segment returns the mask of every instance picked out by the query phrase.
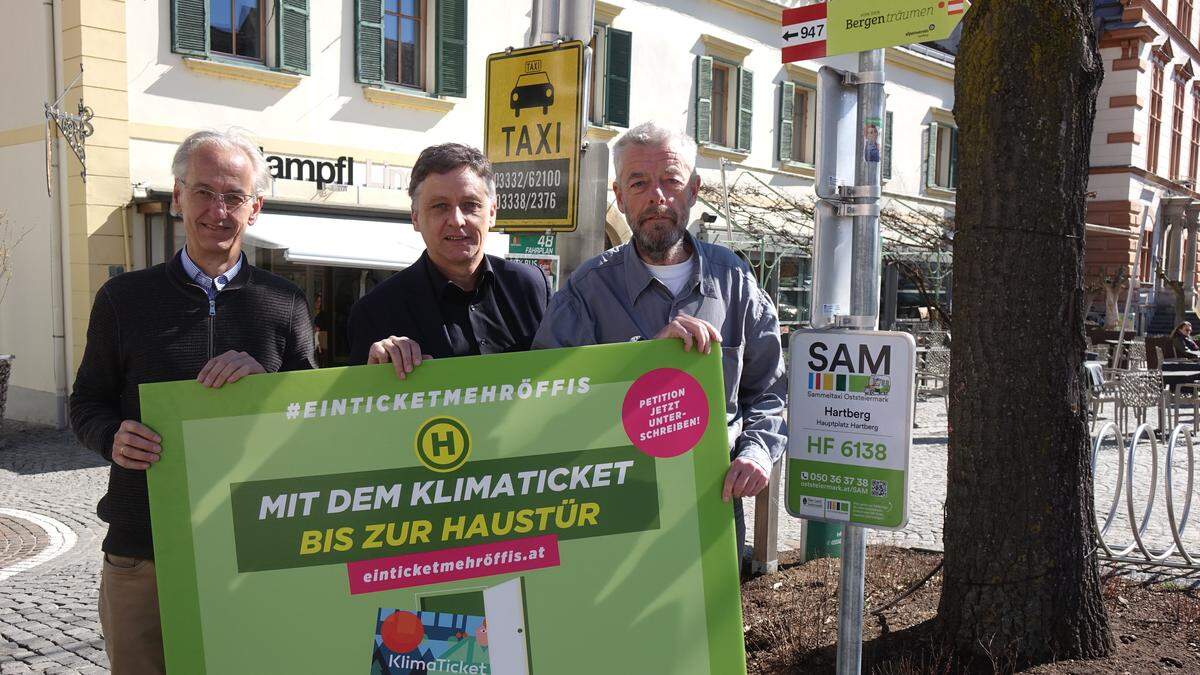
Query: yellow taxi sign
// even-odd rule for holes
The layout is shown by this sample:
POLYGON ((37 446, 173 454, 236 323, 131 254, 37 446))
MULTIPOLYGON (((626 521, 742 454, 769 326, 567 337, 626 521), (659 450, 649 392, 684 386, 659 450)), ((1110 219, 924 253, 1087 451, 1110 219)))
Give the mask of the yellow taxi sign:
POLYGON ((575 41, 490 54, 488 58, 485 128, 485 151, 494 168, 497 192, 497 227, 509 230, 572 231, 576 228, 581 128, 580 124, 583 86, 583 42, 575 41))

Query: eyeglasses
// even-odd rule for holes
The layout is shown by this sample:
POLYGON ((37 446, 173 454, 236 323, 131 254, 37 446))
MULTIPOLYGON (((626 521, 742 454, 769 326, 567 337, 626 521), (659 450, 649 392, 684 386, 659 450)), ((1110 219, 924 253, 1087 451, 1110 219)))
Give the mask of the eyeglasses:
POLYGON ((224 206, 227 213, 231 213, 241 208, 254 199, 256 195, 235 192, 227 193, 220 193, 203 187, 188 185, 185 181, 177 179, 180 184, 188 188, 192 197, 207 206, 219 200, 224 206))

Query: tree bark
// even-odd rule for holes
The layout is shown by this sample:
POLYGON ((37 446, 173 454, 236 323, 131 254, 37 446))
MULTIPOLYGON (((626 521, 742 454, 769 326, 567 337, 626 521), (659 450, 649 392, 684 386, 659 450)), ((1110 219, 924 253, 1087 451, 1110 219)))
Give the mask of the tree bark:
POLYGON ((1080 377, 1084 346, 1083 270, 1085 199, 1096 96, 1103 72, 1091 18, 1090 0, 978 0, 967 13, 956 66, 955 117, 959 130, 958 187, 954 260, 955 322, 952 355, 948 482, 944 535, 945 580, 938 613, 939 625, 962 657, 986 657, 1004 669, 1066 658, 1094 658, 1110 653, 1113 643, 1100 593, 1086 411, 1080 377))

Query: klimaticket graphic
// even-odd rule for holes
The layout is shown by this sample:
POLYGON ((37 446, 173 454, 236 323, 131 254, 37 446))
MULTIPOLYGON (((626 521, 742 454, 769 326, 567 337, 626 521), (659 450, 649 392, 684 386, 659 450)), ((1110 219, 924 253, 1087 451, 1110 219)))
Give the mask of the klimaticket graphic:
POLYGON ((481 675, 529 675, 527 632, 525 626, 522 580, 518 578, 481 590, 421 596, 418 611, 380 607, 376 618, 374 642, 370 670, 371 675, 405 675, 433 673, 471 673, 481 675))

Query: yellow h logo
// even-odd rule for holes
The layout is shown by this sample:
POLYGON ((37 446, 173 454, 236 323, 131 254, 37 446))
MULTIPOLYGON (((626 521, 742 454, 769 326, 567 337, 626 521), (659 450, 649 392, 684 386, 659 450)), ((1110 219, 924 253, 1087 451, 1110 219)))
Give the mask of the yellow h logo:
POLYGON ((422 464, 431 470, 439 472, 451 472, 461 467, 468 459, 471 448, 471 438, 466 428, 459 420, 449 417, 435 417, 424 422, 418 430, 415 441, 415 449, 417 457, 422 464))

